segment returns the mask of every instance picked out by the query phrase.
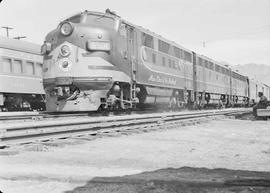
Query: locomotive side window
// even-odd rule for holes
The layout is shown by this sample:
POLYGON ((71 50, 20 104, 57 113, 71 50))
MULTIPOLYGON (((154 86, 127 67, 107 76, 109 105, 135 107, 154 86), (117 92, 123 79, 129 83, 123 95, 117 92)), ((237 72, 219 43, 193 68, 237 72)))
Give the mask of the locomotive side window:
POLYGON ((184 52, 184 60, 191 62, 192 62, 192 59, 190 58, 192 58, 190 53, 185 51, 184 52))
POLYGON ((22 60, 14 60, 13 65, 13 71, 14 73, 21 74, 23 72, 22 69, 22 60))
POLYGON ((214 64, 211 62, 209 62, 209 66, 211 70, 214 70, 214 64))
POLYGON ((34 69, 34 62, 28 61, 26 62, 25 73, 28 75, 34 75, 35 70, 34 69))
POLYGON ((119 31, 120 35, 126 38, 127 34, 126 25, 123 23, 122 23, 119 28, 119 31))
POLYGON ((208 68, 209 68, 209 64, 207 60, 205 60, 205 67, 208 68))
POLYGON ((219 65, 215 64, 215 71, 217 72, 221 72, 221 67, 219 65))
POLYGON ((42 76, 42 64, 40 63, 36 63, 36 70, 35 74, 38 76, 42 76))
POLYGON ((3 72, 8 73, 12 72, 12 60, 7 58, 3 58, 3 72))
POLYGON ((142 45, 144 45, 145 46, 153 49, 154 45, 153 36, 149 35, 145 33, 142 33, 142 45))
POLYGON ((159 51, 160 51, 164 53, 168 54, 170 49, 170 44, 168 44, 168 43, 161 40, 159 40, 158 43, 159 51))
POLYGON ((174 46, 174 56, 178 58, 181 58, 182 53, 181 55, 181 49, 178 48, 174 46))
POLYGON ((225 74, 226 74, 226 69, 222 67, 222 73, 225 74))

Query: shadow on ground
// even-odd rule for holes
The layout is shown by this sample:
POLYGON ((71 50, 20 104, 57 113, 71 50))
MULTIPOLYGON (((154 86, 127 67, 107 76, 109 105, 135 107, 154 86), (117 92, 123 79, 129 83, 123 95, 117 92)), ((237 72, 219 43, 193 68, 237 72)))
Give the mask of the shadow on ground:
POLYGON ((195 168, 183 167, 184 168, 175 169, 171 168, 158 170, 151 172, 146 172, 139 174, 120 177, 98 177, 93 179, 83 186, 74 189, 65 193, 255 193, 270 193, 270 172, 259 172, 238 170, 218 169, 195 168))

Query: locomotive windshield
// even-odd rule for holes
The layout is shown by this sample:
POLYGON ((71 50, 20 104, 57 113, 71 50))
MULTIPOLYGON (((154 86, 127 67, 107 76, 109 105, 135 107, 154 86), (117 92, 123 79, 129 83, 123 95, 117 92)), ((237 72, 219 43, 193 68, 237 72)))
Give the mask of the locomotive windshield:
POLYGON ((101 15, 81 13, 68 18, 68 19, 64 20, 67 21, 74 23, 78 23, 87 24, 93 25, 97 27, 110 28, 115 28, 117 24, 116 20, 112 17, 111 17, 106 14, 101 15))
POLYGON ((81 19, 81 14, 77 14, 79 15, 76 15, 68 19, 70 22, 75 23, 80 23, 81 19))
POLYGON ((108 28, 114 28, 116 24, 115 20, 113 18, 105 16, 106 15, 94 15, 88 14, 86 19, 85 23, 97 26, 102 26, 108 28))
POLYGON ((69 21, 73 23, 84 23, 93 25, 98 26, 102 26, 108 28, 115 28, 113 27, 117 24, 116 23, 114 19, 114 18, 109 17, 105 15, 98 15, 86 14, 88 15, 81 14, 77 14, 67 19, 67 21, 69 21))

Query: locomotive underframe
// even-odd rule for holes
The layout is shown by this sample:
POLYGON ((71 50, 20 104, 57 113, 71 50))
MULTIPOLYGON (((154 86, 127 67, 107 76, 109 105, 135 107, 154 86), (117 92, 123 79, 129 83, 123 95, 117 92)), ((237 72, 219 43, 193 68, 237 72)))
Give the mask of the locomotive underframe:
POLYGON ((235 95, 231 96, 227 94, 212 93, 206 92, 196 92, 198 93, 197 102, 198 108, 211 107, 221 108, 222 107, 240 107, 247 106, 249 101, 249 98, 245 96, 239 96, 235 95))

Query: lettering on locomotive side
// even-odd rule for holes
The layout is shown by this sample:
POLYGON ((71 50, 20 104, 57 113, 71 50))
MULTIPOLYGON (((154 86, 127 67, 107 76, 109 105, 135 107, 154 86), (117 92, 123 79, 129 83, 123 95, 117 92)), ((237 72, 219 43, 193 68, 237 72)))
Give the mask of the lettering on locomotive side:
POLYGON ((169 77, 162 77, 158 75, 153 75, 153 74, 149 77, 148 81, 154 82, 156 83, 160 83, 164 85, 171 85, 175 86, 176 84, 176 79, 169 77))

